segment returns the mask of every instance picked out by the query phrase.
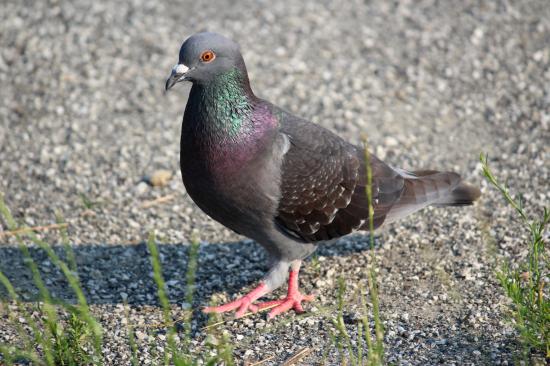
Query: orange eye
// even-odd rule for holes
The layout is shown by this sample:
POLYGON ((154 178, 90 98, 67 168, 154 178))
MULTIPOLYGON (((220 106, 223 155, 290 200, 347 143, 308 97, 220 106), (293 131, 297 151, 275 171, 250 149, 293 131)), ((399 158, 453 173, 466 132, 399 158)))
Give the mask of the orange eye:
POLYGON ((200 58, 202 62, 210 62, 214 60, 215 58, 215 53, 209 50, 208 51, 204 51, 201 55, 200 58))

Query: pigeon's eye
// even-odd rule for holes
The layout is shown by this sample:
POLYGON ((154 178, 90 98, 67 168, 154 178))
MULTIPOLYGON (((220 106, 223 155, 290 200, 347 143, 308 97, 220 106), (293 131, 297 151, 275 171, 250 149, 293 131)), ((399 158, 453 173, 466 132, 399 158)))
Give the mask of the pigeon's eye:
POLYGON ((204 51, 201 55, 200 58, 202 62, 210 62, 214 60, 215 58, 215 53, 209 50, 208 51, 204 51))

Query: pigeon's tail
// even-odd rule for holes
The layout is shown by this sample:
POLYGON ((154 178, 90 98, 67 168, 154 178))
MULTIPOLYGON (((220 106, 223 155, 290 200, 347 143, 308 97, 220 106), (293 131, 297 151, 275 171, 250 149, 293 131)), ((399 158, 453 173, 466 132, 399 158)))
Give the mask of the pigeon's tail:
POLYGON ((479 189, 466 183, 461 181, 461 177, 457 174, 452 172, 444 172, 425 170, 411 172, 398 170, 405 180, 403 193, 399 199, 391 208, 386 218, 386 222, 391 222, 401 218, 430 205, 441 206, 458 206, 471 205, 480 195, 479 189))
POLYGON ((449 195, 445 198, 433 203, 433 205, 442 206, 459 206, 472 205, 474 201, 480 197, 481 193, 478 188, 468 184, 464 182, 460 182, 456 187, 452 189, 449 195))

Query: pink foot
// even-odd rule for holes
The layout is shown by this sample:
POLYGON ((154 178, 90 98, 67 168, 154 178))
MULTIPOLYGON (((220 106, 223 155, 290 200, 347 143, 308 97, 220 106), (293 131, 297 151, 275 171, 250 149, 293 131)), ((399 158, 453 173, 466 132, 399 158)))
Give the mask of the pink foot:
POLYGON ((304 311, 302 304, 301 305, 302 301, 311 301, 314 299, 314 295, 304 295, 298 292, 293 295, 289 295, 285 298, 277 300, 265 302, 257 305, 258 310, 273 307, 271 306, 276 305, 270 312, 267 317, 268 319, 272 319, 276 316, 293 308, 297 313, 303 313, 304 311))
POLYGON ((302 304, 303 301, 312 301, 315 297, 312 295, 304 295, 299 292, 298 287, 298 270, 291 270, 290 275, 287 296, 284 298, 277 300, 265 302, 257 305, 256 311, 268 308, 275 306, 268 315, 268 320, 272 319, 276 316, 293 308, 298 313, 303 313, 304 311, 302 304))
POLYGON ((223 305, 212 307, 207 307, 203 309, 203 313, 219 313, 228 312, 233 310, 238 309, 235 314, 235 318, 239 318, 245 315, 248 310, 252 311, 254 313, 258 311, 258 307, 251 303, 263 296, 269 292, 267 285, 262 282, 259 286, 246 295, 231 302, 223 305))

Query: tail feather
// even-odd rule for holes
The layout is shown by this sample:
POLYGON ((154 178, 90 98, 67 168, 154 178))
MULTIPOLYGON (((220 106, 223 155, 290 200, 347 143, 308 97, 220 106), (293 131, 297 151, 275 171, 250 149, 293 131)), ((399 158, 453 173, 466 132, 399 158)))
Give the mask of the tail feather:
POLYGON ((479 189, 469 184, 464 182, 460 182, 455 188, 451 190, 450 194, 446 197, 432 204, 438 206, 459 206, 472 205, 474 201, 480 197, 481 193, 479 189))
POLYGON ((401 218, 430 205, 441 206, 458 206, 471 205, 480 195, 479 189, 466 183, 461 181, 461 177, 457 174, 452 172, 441 172, 428 170, 424 170, 411 172, 398 170, 405 180, 403 193, 399 199, 390 210, 386 218, 386 222, 391 222, 401 218))

